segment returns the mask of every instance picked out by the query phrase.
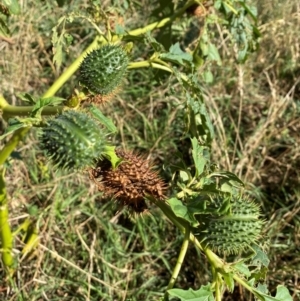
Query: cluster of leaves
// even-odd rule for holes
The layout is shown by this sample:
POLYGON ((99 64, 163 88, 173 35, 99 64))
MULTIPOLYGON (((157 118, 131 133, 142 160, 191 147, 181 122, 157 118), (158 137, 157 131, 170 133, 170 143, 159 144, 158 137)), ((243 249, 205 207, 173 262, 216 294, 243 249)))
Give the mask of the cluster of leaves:
POLYGON ((10 37, 10 32, 8 24, 8 20, 9 16, 13 15, 17 15, 20 14, 20 5, 18 1, 16 0, 5 0, 1 3, 0 4, 0 36, 5 37, 10 37))

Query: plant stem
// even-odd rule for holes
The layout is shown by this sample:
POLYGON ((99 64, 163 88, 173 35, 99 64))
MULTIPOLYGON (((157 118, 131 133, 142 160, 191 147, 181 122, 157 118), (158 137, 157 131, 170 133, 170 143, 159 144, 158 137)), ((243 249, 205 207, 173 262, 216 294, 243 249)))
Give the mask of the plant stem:
POLYGON ((0 155, 0 165, 2 165, 10 155, 13 151, 21 139, 26 135, 28 131, 31 127, 28 126, 28 127, 21 128, 15 131, 10 139, 2 149, 1 148, 0 155))
POLYGON ((165 301, 169 300, 168 299, 168 293, 167 291, 173 288, 174 285, 178 276, 187 251, 189 242, 190 234, 190 228, 188 227, 186 228, 185 229, 185 233, 184 238, 180 252, 177 260, 176 265, 174 269, 164 297, 165 301))
MULTIPOLYGON (((17 116, 25 116, 29 117, 29 116, 33 109, 33 106, 16 106, 8 105, 4 108, 3 109, 3 117, 6 121, 7 120, 12 117, 17 116)), ((44 107, 42 111, 42 115, 46 116, 49 115, 54 115, 62 112, 65 107, 61 106, 46 106, 48 107, 44 107)))
MULTIPOLYGON (((136 62, 130 62, 128 65, 127 69, 134 69, 147 67, 151 67, 169 72, 173 74, 174 72, 171 67, 169 67, 167 63, 159 59, 154 59, 153 61, 151 60, 136 62)), ((183 81, 187 82, 188 80, 187 76, 183 73, 180 73, 180 77, 183 81)))
POLYGON ((215 301, 221 301, 222 294, 221 293, 221 287, 222 285, 220 277, 217 271, 215 269, 215 276, 214 274, 215 278, 215 301))
POLYGON ((249 285, 246 281, 239 277, 238 275, 234 274, 233 277, 234 280, 240 284, 249 291, 253 294, 256 295, 255 289, 249 285))
POLYGON ((151 67, 167 71, 168 72, 173 73, 172 69, 164 65, 163 65, 149 61, 142 61, 138 62, 130 62, 127 68, 128 69, 134 69, 147 67, 151 67))
POLYGON ((0 109, 2 109, 9 105, 3 96, 3 95, 0 94, 0 109))
POLYGON ((0 170, 0 237, 2 248, 2 260, 5 267, 6 267, 9 271, 12 266, 14 262, 12 254, 13 240, 13 238, 11 230, 8 219, 8 214, 7 197, 5 184, 4 177, 5 170, 2 168, 0 170))

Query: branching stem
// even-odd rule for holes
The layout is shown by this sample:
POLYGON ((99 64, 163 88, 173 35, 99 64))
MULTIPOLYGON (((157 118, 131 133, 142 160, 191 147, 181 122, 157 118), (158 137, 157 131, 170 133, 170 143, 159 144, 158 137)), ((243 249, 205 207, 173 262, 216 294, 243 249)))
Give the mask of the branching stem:
POLYGON ((8 215, 9 215, 7 203, 7 197, 5 184, 4 177, 5 170, 2 168, 0 170, 0 232, 1 246, 2 250, 1 251, 2 255, 1 255, 4 266, 5 266, 9 271, 12 266, 14 262, 12 253, 13 243, 13 238, 10 226, 8 220, 8 215))

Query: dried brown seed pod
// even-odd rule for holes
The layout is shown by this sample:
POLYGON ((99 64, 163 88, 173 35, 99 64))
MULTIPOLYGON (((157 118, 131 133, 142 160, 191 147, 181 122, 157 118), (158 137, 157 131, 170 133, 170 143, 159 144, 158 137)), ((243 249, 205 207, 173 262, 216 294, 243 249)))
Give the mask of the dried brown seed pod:
POLYGON ((96 168, 90 170, 90 177, 97 184, 99 191, 103 191, 105 196, 112 196, 119 202, 121 206, 126 206, 131 210, 137 213, 143 213, 147 211, 148 207, 145 201, 145 196, 149 195, 157 199, 163 200, 165 197, 164 193, 166 189, 166 185, 158 175, 157 172, 153 171, 151 162, 131 152, 120 150, 115 150, 118 157, 123 159, 123 162, 115 169, 113 169, 109 161, 105 160, 98 161, 96 168))

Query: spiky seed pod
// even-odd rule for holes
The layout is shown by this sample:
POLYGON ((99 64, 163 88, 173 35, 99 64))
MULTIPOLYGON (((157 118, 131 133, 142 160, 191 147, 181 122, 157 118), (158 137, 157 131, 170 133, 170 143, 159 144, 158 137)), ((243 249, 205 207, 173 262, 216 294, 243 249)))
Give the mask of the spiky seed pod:
MULTIPOLYGON (((199 236, 203 244, 219 253, 228 254, 234 254, 248 249, 251 245, 256 243, 261 237, 262 227, 264 223, 260 218, 260 210, 259 206, 245 197, 237 196, 233 196, 231 200, 231 208, 227 213, 223 214, 200 215, 198 220, 202 223, 199 228, 201 231, 199 236)), ((214 205, 214 206, 218 203, 219 199, 214 205)))
POLYGON ((80 66, 79 70, 80 74, 79 79, 81 83, 91 92, 94 94, 109 95, 117 89, 121 83, 125 75, 129 61, 128 55, 124 49, 120 46, 108 44, 91 52, 86 56, 80 66))
POLYGON ((90 177, 97 184, 100 191, 103 191, 105 196, 113 196, 118 202, 119 200, 121 206, 126 206, 131 210, 137 213, 142 213, 148 210, 148 207, 145 201, 145 196, 148 195, 152 196, 157 199, 163 200, 165 198, 164 193, 166 189, 166 186, 162 179, 158 176, 157 172, 153 171, 150 161, 143 158, 132 153, 121 150, 115 150, 118 157, 124 160, 116 169, 112 169, 110 162, 103 160, 98 162, 96 167, 90 171, 90 177))
POLYGON ((47 126, 43 128, 39 139, 41 143, 41 148, 46 151, 47 155, 58 168, 67 169, 80 169, 91 166, 100 158, 106 144, 104 131, 95 120, 85 113, 72 110, 68 110, 59 115, 55 118, 48 121, 47 126))

